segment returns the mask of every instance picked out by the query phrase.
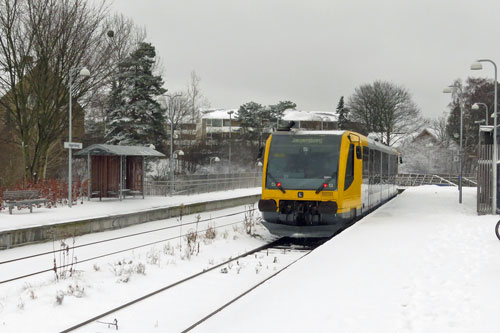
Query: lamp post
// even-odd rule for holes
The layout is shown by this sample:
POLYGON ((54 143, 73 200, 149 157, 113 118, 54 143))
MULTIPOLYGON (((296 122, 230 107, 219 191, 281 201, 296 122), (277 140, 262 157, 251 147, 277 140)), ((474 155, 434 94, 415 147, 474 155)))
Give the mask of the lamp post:
MULTIPOLYGON (((175 160, 179 157, 177 156, 183 156, 184 154, 185 153, 181 150, 177 150, 173 152, 172 156, 173 160, 175 160)), ((172 189, 175 190, 175 172, 172 172, 172 189)), ((173 195, 173 190, 172 193, 173 195)), ((172 169, 171 171, 173 171, 172 169)))
POLYGON ((497 190, 496 186, 497 180, 497 162, 498 158, 497 135, 497 68, 496 63, 489 59, 480 59, 475 62, 471 64, 471 70, 482 70, 482 62, 487 62, 491 63, 494 67, 494 108, 493 141, 493 146, 492 169, 492 214, 497 214, 497 190))
MULTIPOLYGON (((71 209, 72 205, 72 144, 71 146, 72 140, 72 98, 73 82, 73 78, 74 72, 78 69, 73 68, 69 70, 69 130, 68 161, 68 204, 71 209)), ((83 67, 79 72, 79 76, 86 77, 90 77, 90 73, 87 68, 83 67)))
POLYGON ((170 180, 172 180, 171 189, 171 193, 173 193, 173 188, 174 184, 173 182, 174 174, 173 165, 174 153, 173 149, 174 131, 174 127, 173 122, 175 115, 174 105, 176 101, 176 98, 183 95, 179 93, 179 94, 163 96, 165 95, 159 96, 159 101, 162 108, 168 110, 168 118, 170 122, 170 156, 169 160, 170 168, 170 180), (167 104, 166 96, 169 99, 167 104))
POLYGON ((228 173, 232 172, 231 171, 231 151, 232 141, 231 137, 232 133, 232 115, 234 112, 234 110, 231 110, 227 112, 229 115, 229 153, 228 157, 229 163, 229 168, 228 173))
POLYGON ((460 172, 459 179, 459 203, 462 204, 462 175, 463 171, 462 164, 463 154, 462 150, 463 126, 463 111, 462 104, 460 100, 460 96, 462 96, 462 90, 460 86, 456 84, 454 84, 443 89, 443 93, 452 93, 456 90, 459 90, 459 97, 458 101, 460 114, 460 127, 459 150, 459 170, 460 168, 459 174, 460 172))
POLYGON ((212 168, 212 162, 216 163, 219 162, 220 162, 220 158, 215 156, 216 157, 210 157, 210 168, 212 168))
POLYGON ((489 126, 488 125, 488 107, 485 103, 477 102, 473 104, 471 108, 473 110, 479 110, 479 105, 483 105, 485 108, 485 125, 489 126))

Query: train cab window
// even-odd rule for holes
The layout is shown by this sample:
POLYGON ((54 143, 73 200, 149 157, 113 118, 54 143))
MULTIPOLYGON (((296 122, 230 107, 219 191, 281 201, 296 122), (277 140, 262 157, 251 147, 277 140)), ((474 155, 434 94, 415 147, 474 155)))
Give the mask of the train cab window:
POLYGON ((344 190, 348 189, 352 183, 354 179, 354 146, 351 144, 349 147, 348 156, 346 166, 345 179, 344 190))
POLYGON ((326 183, 325 191, 333 191, 337 189, 338 172, 340 147, 342 135, 291 135, 278 133, 273 135, 271 139, 270 146, 267 158, 266 188, 271 189, 277 189, 278 182, 284 190, 314 190, 326 183))

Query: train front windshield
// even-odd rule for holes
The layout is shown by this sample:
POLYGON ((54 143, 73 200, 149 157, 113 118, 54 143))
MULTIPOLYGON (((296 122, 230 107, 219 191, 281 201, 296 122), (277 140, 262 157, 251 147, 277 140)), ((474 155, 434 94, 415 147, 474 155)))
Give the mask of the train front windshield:
POLYGON ((340 144, 342 135, 273 135, 271 142, 268 158, 266 181, 266 189, 315 190, 323 186, 322 190, 336 190, 337 186, 340 144))

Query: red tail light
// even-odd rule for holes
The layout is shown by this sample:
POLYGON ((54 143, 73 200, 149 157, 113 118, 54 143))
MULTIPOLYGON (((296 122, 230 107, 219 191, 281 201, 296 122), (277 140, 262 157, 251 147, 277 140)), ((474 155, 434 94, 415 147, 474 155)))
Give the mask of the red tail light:
POLYGON ((327 188, 328 184, 326 183, 324 183, 323 186, 323 188, 327 188))
POLYGON ((276 185, 278 188, 281 187, 281 182, 278 182, 276 185))

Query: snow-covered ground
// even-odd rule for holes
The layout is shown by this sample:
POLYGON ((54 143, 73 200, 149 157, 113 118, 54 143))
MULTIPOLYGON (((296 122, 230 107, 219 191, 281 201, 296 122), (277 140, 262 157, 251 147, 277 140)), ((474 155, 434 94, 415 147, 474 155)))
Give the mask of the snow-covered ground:
MULTIPOLYGON (((0 264, 0 282, 26 274, 51 268, 54 260, 59 265, 71 262, 71 258, 76 257, 79 263, 73 265, 74 272, 70 278, 67 268, 65 276, 62 268, 58 270, 59 281, 55 277, 55 273, 51 271, 20 280, 0 284, 0 332, 53 332, 60 331, 98 314, 203 270, 264 244, 273 238, 261 225, 255 227, 261 237, 252 237, 246 233, 243 223, 217 228, 224 225, 245 220, 249 206, 241 206, 218 211, 186 216, 147 223, 113 231, 85 235, 74 239, 76 246, 106 239, 173 226, 173 228, 76 249, 54 255, 47 255, 16 262, 0 264), (159 242, 159 243, 87 262, 82 262, 89 258, 173 237, 196 230, 200 231, 213 226, 215 233, 211 237, 205 232, 201 232, 201 236, 190 253, 187 244, 186 237, 159 242), (230 214, 234 215, 216 219, 214 218, 230 214), (187 225, 199 219, 200 223, 187 225), (210 218, 214 220, 202 222, 210 218)), ((0 262, 33 254, 61 248, 61 241, 51 243, 37 244, 0 251, 0 262)), ((272 271, 272 267, 262 267, 258 263, 241 261, 240 275, 255 279, 256 269, 272 271)), ((197 296, 188 294, 174 301, 174 306, 183 306, 184 301, 197 296)), ((73 245, 73 239, 65 239, 65 244, 73 245)))
POLYGON ((464 188, 464 204, 458 204, 458 190, 453 187, 425 186, 407 189, 404 193, 319 248, 284 272, 199 327, 195 332, 428 332, 498 332, 500 309, 500 241, 495 237, 494 228, 499 216, 477 216, 475 209, 476 199, 476 188, 464 188))
POLYGON ((160 196, 156 197, 146 196, 145 200, 141 197, 133 198, 127 198, 121 201, 115 198, 105 199, 101 201, 95 198, 90 201, 82 201, 70 208, 62 205, 55 208, 33 208, 32 214, 28 209, 14 210, 11 216, 7 210, 0 211, 0 231, 43 225, 62 223, 86 218, 130 213, 142 210, 183 205, 199 202, 204 202, 232 198, 236 196, 241 196, 261 194, 261 187, 217 192, 216 192, 205 193, 193 195, 182 195, 163 197, 160 196))
MULTIPOLYGON (((196 328, 197 332, 496 332, 500 310, 500 242, 493 231, 498 216, 477 216, 475 209, 475 189, 464 188, 464 204, 459 206, 457 188, 432 186, 408 189, 401 195, 320 247, 309 255, 196 328)), ((187 257, 185 238, 181 247, 178 239, 87 263, 77 264, 75 276, 56 281, 52 272, 0 285, 0 332, 49 332, 61 330, 99 313, 263 244, 273 237, 261 227, 257 228, 258 237, 251 237, 240 227, 229 227, 218 229, 216 239, 201 239, 199 253, 187 257)), ((291 253, 277 258, 262 254, 241 261, 224 271, 215 270, 193 284, 156 296, 146 303, 106 317, 103 321, 118 320, 121 332, 161 332, 180 331, 203 317, 240 292, 294 260, 299 254, 291 253)), ((75 250, 79 260, 146 241, 160 240, 180 233, 179 227, 144 236, 75 250)), ((76 244, 177 224, 179 219, 168 219, 103 233, 86 235, 76 239, 76 244)), ((35 258, 26 263, 0 265, 0 280, 35 270, 51 267, 53 256, 35 258)), ((0 261, 57 247, 59 243, 35 245, 0 251, 0 261)), ((201 219, 242 211, 245 207, 236 207, 222 211, 202 214, 201 219)), ((95 322, 81 332, 115 331, 95 322)), ((243 214, 210 222, 213 226, 241 220, 243 214)), ((196 216, 184 216, 183 223, 195 221, 196 216)), ((199 224, 199 230, 209 223, 199 224)), ((65 259, 58 256, 56 262, 65 259)))

